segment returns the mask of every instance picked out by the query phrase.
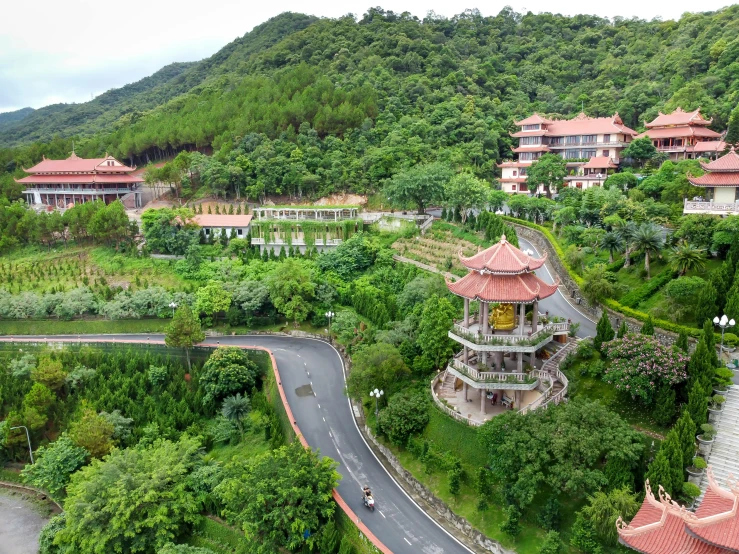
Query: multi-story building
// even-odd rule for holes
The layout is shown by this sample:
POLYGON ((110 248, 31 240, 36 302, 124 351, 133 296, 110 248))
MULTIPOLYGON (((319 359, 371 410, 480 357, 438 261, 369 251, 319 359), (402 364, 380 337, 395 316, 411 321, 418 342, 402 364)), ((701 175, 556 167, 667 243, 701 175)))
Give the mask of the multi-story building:
POLYGON ((647 130, 636 138, 649 137, 658 151, 665 153, 672 161, 705 157, 714 159, 726 149, 726 145, 721 139, 721 134, 708 128, 713 119, 706 120, 700 113, 700 108, 691 112, 686 112, 678 108, 670 114, 664 114, 660 112, 657 118, 645 124, 647 130))
POLYGON ((702 195, 691 200, 685 199, 684 204, 684 214, 739 215, 739 157, 733 146, 727 154, 707 164, 701 163, 702 168, 707 172, 698 178, 688 174, 688 179, 691 184, 704 190, 702 195))
POLYGON ((519 140, 519 146, 512 151, 518 155, 516 161, 505 161, 497 166, 502 169, 501 184, 502 190, 512 193, 529 193, 526 183, 526 173, 531 164, 545 153, 557 153, 567 160, 568 175, 565 180, 567 185, 583 189, 602 185, 608 174, 618 168, 620 161, 620 153, 638 133, 625 126, 617 113, 610 117, 591 118, 582 113, 570 120, 550 120, 536 114, 515 123, 521 129, 511 135, 519 140))
POLYGON ((97 159, 83 159, 73 154, 65 160, 49 160, 44 157, 42 161, 29 169, 23 170, 31 175, 16 181, 27 186, 23 193, 29 205, 45 205, 57 208, 66 208, 77 203, 98 200, 102 200, 107 204, 118 199, 122 200, 128 208, 141 208, 141 193, 138 189, 144 180, 141 176, 134 174, 136 168, 128 167, 111 156, 97 159))

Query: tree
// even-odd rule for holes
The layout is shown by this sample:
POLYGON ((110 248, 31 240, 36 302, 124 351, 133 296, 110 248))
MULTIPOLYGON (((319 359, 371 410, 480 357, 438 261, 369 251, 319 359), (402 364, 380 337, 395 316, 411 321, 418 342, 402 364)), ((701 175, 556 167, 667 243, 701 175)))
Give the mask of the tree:
POLYGON ((649 316, 646 321, 643 325, 640 331, 640 335, 650 336, 654 336, 654 326, 653 321, 651 316, 649 316))
POLYGON ((453 354, 455 343, 448 338, 448 332, 453 323, 453 319, 457 312, 448 300, 434 295, 425 302, 418 329, 418 342, 421 346, 424 359, 430 363, 432 368, 439 368, 449 360, 453 354))
POLYGON ((619 517, 630 519, 636 514, 640 506, 635 495, 626 487, 612 490, 608 492, 598 491, 588 498, 590 503, 583 508, 581 512, 584 518, 589 521, 597 535, 607 544, 616 546, 618 538, 616 522, 619 517))
POLYGON ((564 184, 564 179, 567 174, 566 162, 563 157, 556 154, 545 154, 532 163, 527 172, 526 180, 527 186, 530 192, 535 193, 540 185, 543 185, 548 199, 552 197, 552 191, 556 191, 564 184))
POLYGON ((207 548, 191 546, 186 544, 181 544, 167 543, 161 548, 157 550, 156 554, 215 554, 212 550, 207 548))
POLYGON ((645 257, 645 269, 647 273, 647 279, 651 278, 650 267, 650 257, 659 254, 664 242, 662 236, 661 232, 658 227, 651 223, 642 223, 636 230, 632 239, 632 244, 635 250, 643 250, 645 257))
POLYGON ((622 321, 622 322, 618 330, 617 337, 618 338, 620 339, 625 337, 629 332, 628 328, 626 324, 626 321, 622 321))
POLYGON ((683 239, 677 246, 673 247, 670 259, 670 267, 681 276, 685 275, 689 270, 701 270, 705 265, 705 250, 693 246, 683 239))
POLYGON ((652 414, 655 420, 658 424, 666 427, 671 424, 675 416, 676 394, 673 388, 668 385, 663 385, 657 392, 656 398, 652 414))
POLYGON ((35 463, 27 465, 21 473, 25 482, 48 492, 57 499, 61 498, 72 474, 82 466, 87 458, 88 452, 83 448, 75 445, 67 434, 62 434, 58 439, 49 445, 39 447, 36 453, 35 463))
POLYGON ((739 106, 738 104, 731 112, 729 117, 727 133, 724 139, 727 145, 735 145, 739 144, 739 106))
POLYGON ((657 154, 657 150, 649 137, 643 137, 632 140, 626 149, 620 154, 625 158, 631 158, 635 160, 643 166, 646 161, 652 159, 657 154))
POLYGON ((604 310, 596 326, 596 335, 593 342, 594 348, 600 352, 602 352, 602 345, 614 339, 615 334, 606 310, 604 310))
POLYGON ((454 174, 447 165, 440 163, 430 163, 424 165, 420 165, 396 174, 385 186, 385 193, 392 202, 404 207, 409 204, 414 204, 417 208, 419 214, 425 214, 425 208, 428 204, 440 202, 444 196, 444 186, 454 174))
POLYGON ((564 259, 565 263, 569 265, 575 272, 582 272, 583 268, 583 264, 585 255, 583 251, 575 245, 571 244, 567 248, 564 253, 564 259))
POLYGON ((235 423, 239 430, 243 434, 243 422, 250 410, 251 406, 250 400, 247 396, 242 396, 240 392, 235 395, 224 398, 221 411, 223 415, 226 419, 235 423))
POLYGON ((222 346, 213 351, 204 365, 199 376, 199 385, 204 390, 203 404, 211 404, 231 395, 251 391, 255 385, 256 381, 259 376, 259 370, 255 362, 251 360, 241 348, 222 346))
POLYGON ((608 176, 604 183, 604 188, 609 188, 614 187, 624 191, 636 187, 637 183, 636 175, 629 172, 621 172, 608 176))
POLYGON ((361 347, 354 354, 352 358, 352 370, 347 379, 347 390, 350 397, 356 400, 360 400, 375 388, 380 388, 387 393, 390 388, 408 376, 410 372, 397 348, 390 344, 380 342, 370 345, 361 347))
POLYGON ((268 554, 285 548, 295 552, 305 545, 312 549, 320 538, 320 530, 333 515, 336 505, 333 500, 333 490, 340 478, 336 470, 337 463, 327 457, 319 458, 317 453, 296 442, 248 460, 234 460, 225 470, 225 476, 214 492, 224 506, 223 514, 230 523, 241 527, 254 542, 258 552, 268 554))
POLYGON ((609 277, 611 275, 604 264, 594 264, 586 269, 583 276, 583 284, 581 288, 584 298, 592 305, 597 305, 604 299, 614 296, 615 289, 609 277))
POLYGON ((156 441, 151 447, 115 450, 103 461, 95 460, 72 476, 65 505, 66 525, 56 534, 55 543, 76 552, 151 552, 174 540, 200 519, 200 505, 192 491, 192 483, 188 478, 201 462, 201 444, 195 438, 183 437, 176 443, 164 440, 156 441))
POLYGON ((396 445, 405 445, 411 435, 422 433, 429 420, 429 407, 428 402, 422 394, 418 393, 403 392, 397 393, 390 397, 387 407, 380 411, 378 419, 378 429, 396 445))
POLYGON ((109 453, 113 445, 112 439, 115 429, 113 424, 90 408, 85 408, 80 419, 72 423, 69 429, 69 436, 76 446, 83 448, 89 453, 92 458, 101 458, 109 453))
POLYGON ((53 390, 58 390, 64 385, 66 376, 67 375, 62 366, 62 362, 46 356, 41 358, 36 366, 31 369, 31 376, 32 380, 42 384, 53 390))
POLYGON ((505 519, 504 520, 500 527, 501 531, 510 536, 510 537, 514 537, 518 536, 521 530, 520 521, 521 515, 521 510, 515 505, 509 505, 504 508, 505 519))
POLYGON ((199 288, 196 293, 195 311, 198 313, 204 313, 209 316, 227 311, 232 302, 232 294, 224 289, 223 283, 217 281, 211 280, 204 286, 199 288))
POLYGON ((682 453, 682 468, 692 465, 692 461, 696 451, 695 442, 697 427, 693 421, 688 410, 684 408, 680 417, 673 428, 679 441, 679 446, 682 453))
POLYGON ((696 381, 690 387, 688 395, 688 402, 686 407, 691 419, 697 427, 699 427, 707 422, 708 394, 702 386, 700 382, 696 381))
POLYGON ((267 281, 272 302, 277 310, 289 320, 293 320, 296 327, 307 318, 311 308, 311 302, 315 295, 316 286, 312 279, 311 273, 306 264, 294 258, 290 258, 282 263, 268 276, 267 281))
POLYGON ((605 233, 601 240, 601 247, 609 252, 609 263, 613 264, 614 258, 614 252, 621 251, 624 245, 624 241, 621 235, 614 231, 605 233))
POLYGON ((675 343, 675 347, 679 349, 687 354, 689 351, 688 336, 685 331, 681 331, 675 343))
POLYGON ((556 531, 549 531, 545 536, 543 541, 539 549, 539 554, 559 554, 561 551, 562 544, 559 533, 556 531))
POLYGON ((461 173, 451 178, 444 188, 446 206, 454 209, 459 208, 461 215, 461 222, 465 225, 470 210, 482 210, 488 203, 490 189, 485 182, 470 173, 461 173))
POLYGON ((176 310, 171 323, 167 327, 165 331, 165 344, 170 347, 179 347, 185 350, 187 360, 188 370, 191 370, 190 349, 196 344, 204 340, 205 335, 201 328, 200 321, 188 305, 182 305, 176 310))

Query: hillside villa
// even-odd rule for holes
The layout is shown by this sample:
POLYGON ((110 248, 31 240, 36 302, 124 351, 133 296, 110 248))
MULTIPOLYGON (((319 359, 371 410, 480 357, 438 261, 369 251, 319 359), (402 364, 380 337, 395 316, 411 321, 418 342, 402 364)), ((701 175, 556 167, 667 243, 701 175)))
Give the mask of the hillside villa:
POLYGON ((649 137, 658 151, 666 154, 670 160, 677 161, 684 159, 705 158, 714 159, 726 149, 726 144, 721 139, 721 134, 708 128, 714 119, 705 119, 700 113, 700 108, 690 112, 685 112, 679 107, 669 115, 661 113, 652 121, 645 123, 647 130, 636 138, 649 137))

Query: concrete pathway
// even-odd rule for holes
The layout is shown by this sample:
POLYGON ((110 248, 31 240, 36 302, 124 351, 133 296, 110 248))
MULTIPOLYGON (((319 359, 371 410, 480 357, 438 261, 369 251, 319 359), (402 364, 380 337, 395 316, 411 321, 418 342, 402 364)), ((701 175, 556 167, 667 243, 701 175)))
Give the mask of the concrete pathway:
POLYGON ((49 519, 42 515, 42 510, 36 506, 22 495, 0 488, 0 554, 38 554, 38 538, 41 530, 49 519))

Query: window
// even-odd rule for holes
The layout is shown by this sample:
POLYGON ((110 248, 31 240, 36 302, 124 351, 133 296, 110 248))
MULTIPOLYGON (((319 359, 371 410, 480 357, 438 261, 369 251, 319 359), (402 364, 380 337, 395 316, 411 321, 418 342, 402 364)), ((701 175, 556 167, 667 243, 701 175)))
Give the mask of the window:
POLYGON ((567 136, 565 141, 567 145, 571 144, 575 145, 576 144, 580 144, 580 136, 567 136))
POLYGON ((512 192, 516 192, 517 190, 517 183, 516 185, 515 183, 511 185, 511 190, 512 192))
POLYGON ((576 182, 576 187, 578 188, 582 188, 583 184, 582 182, 576 182))
POLYGON ((580 150, 566 150, 565 153, 565 159, 577 159, 581 157, 580 154, 580 150))
POLYGON ((519 160, 522 161, 531 161, 536 159, 540 156, 536 155, 540 153, 530 152, 524 152, 519 154, 519 160))
POLYGON ((603 142, 606 143, 606 144, 611 142, 611 135, 609 134, 604 134, 603 137, 603 142))
POLYGON ((608 149, 602 151, 602 156, 605 157, 610 157, 610 150, 606 150, 608 149))
POLYGON ((541 137, 522 137, 520 141, 520 145, 534 145, 541 144, 541 137))
POLYGON ((564 144, 564 137, 551 137, 549 143, 551 145, 560 145, 564 144))
POLYGON ((210 235, 210 230, 211 229, 207 228, 205 230, 205 235, 208 236, 210 235))
POLYGON ((243 231, 242 229, 238 229, 237 231, 237 235, 239 236, 243 236, 243 231))
POLYGON ((582 138, 582 143, 587 144, 592 144, 596 142, 597 136, 595 135, 584 135, 582 138))
POLYGON ((591 158, 596 156, 596 151, 597 150, 593 149, 582 150, 582 158, 591 158))
POLYGON ((513 177, 516 177, 517 176, 517 172, 515 169, 513 172, 513 177))
POLYGON ((519 172, 519 175, 522 176, 522 177, 527 175, 527 171, 526 168, 521 168, 519 172))
POLYGON ((538 124, 532 124, 528 125, 524 125, 522 128, 522 130, 527 131, 535 130, 539 130, 540 129, 540 125, 538 124))

